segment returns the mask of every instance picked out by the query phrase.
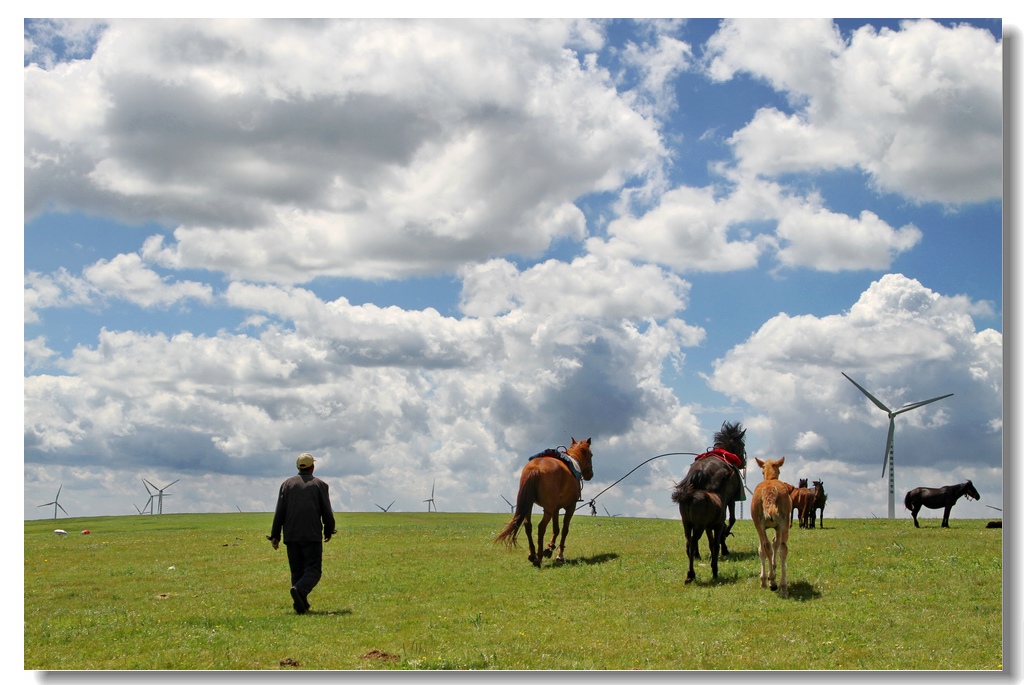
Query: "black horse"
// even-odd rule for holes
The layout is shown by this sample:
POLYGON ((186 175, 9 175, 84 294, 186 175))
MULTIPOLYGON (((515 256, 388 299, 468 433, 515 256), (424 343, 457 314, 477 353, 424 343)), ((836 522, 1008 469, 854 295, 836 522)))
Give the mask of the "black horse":
POLYGON ((707 486, 708 477, 704 472, 696 471, 690 477, 690 487, 674 491, 672 500, 677 502, 683 523, 689 567, 685 582, 689 583, 695 580, 694 559, 699 558, 698 544, 701 538, 706 533, 710 550, 712 575, 713 579, 718 579, 718 564, 721 542, 725 528, 725 509, 720 496, 703 488, 707 486))
MULTIPOLYGON (((672 497, 673 501, 679 502, 687 492, 698 489, 715 493, 721 498, 723 506, 728 510, 729 521, 721 535, 721 556, 729 555, 726 540, 735 522, 735 502, 743 498, 743 484, 739 469, 724 459, 714 456, 708 456, 694 460, 687 474, 675 487, 672 497), (699 488, 692 483, 693 476, 698 472, 703 473, 699 488)), ((714 448, 726 451, 738 457, 744 468, 746 463, 745 446, 745 430, 739 422, 733 423, 723 422, 721 430, 714 434, 714 448)))
POLYGON ((970 499, 980 500, 980 495, 971 481, 967 480, 963 483, 936 488, 927 488, 921 487, 915 488, 908 492, 904 501, 906 508, 911 511, 914 521, 915 527, 920 527, 917 518, 918 513, 922 506, 932 509, 944 508, 941 527, 949 528, 948 520, 951 510, 961 496, 966 496, 970 499))
POLYGON ((813 481, 815 496, 815 500, 811 511, 810 520, 811 527, 813 528, 817 517, 816 514, 819 509, 821 512, 819 528, 823 528, 824 513, 824 509, 827 499, 827 495, 824 491, 822 481, 817 480, 813 481))

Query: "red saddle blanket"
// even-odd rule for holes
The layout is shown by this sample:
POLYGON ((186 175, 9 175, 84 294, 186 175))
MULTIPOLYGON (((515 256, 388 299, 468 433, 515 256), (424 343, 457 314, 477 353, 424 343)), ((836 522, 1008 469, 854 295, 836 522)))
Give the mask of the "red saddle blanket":
POLYGON ((716 448, 695 457, 695 461, 704 458, 711 456, 716 456, 724 460, 737 468, 743 468, 744 466, 742 462, 738 456, 721 448, 716 448))

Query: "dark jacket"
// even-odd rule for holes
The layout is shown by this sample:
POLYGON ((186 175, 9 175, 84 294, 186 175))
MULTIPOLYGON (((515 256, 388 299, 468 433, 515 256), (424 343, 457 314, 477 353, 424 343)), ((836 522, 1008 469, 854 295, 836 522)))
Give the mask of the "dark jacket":
POLYGON ((328 484, 309 473, 300 473, 282 482, 280 490, 272 526, 271 538, 279 540, 283 529, 285 543, 294 542, 320 542, 324 535, 331 536, 335 530, 335 520, 330 502, 328 484))

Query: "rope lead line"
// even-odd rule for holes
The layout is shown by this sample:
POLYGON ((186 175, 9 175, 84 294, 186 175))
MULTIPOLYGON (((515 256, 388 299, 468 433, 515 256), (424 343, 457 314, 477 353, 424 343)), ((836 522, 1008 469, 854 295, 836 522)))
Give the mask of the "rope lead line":
POLYGON ((576 512, 584 506, 593 506, 597 498, 602 494, 616 485, 642 466, 656 459, 669 456, 696 456, 700 453, 680 452, 666 453, 660 454, 643 461, 613 483, 600 492, 588 501, 576 508, 576 512))

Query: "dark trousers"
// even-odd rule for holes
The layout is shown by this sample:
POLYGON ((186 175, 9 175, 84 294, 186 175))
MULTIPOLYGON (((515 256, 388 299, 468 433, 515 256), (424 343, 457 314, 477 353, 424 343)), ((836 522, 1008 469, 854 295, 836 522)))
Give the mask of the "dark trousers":
POLYGON ((322 575, 322 562, 323 542, 318 541, 314 542, 300 542, 286 543, 287 554, 291 573, 292 586, 304 597, 309 594, 318 583, 322 575))

